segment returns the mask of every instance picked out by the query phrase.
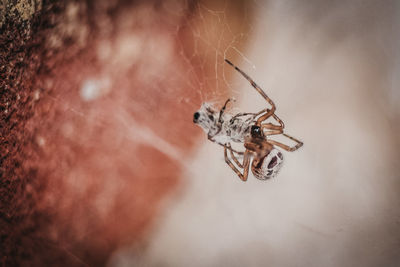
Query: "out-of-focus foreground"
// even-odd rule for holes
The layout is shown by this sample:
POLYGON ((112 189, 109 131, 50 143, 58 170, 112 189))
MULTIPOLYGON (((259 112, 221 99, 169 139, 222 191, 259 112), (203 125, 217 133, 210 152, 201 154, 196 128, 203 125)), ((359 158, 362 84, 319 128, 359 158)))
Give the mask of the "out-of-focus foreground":
POLYGON ((200 135, 192 125, 192 114, 202 95, 213 94, 217 86, 219 96, 227 97, 227 84, 215 76, 216 47, 223 49, 233 44, 240 50, 244 39, 239 37, 249 24, 240 14, 244 5, 240 2, 230 6, 225 19, 199 12, 201 2, 191 1, 25 1, 1 1, 0 24, 1 119, 0 250, 0 263, 9 266, 23 265, 38 266, 106 265, 114 251, 121 247, 134 244, 140 249, 158 218, 161 201, 174 192, 181 182, 182 163, 187 159, 200 135))
POLYGON ((0 232, 0 262, 5 265, 176 266, 398 266, 400 262, 400 184, 399 180, 400 66, 400 5, 395 1, 350 1, 333 3, 329 1, 99 1, 22 1, 4 1, 0 14, 1 131, 0 232), (208 141, 202 131, 192 123, 192 114, 204 100, 221 105, 228 96, 235 96, 237 111, 259 111, 267 104, 240 75, 223 62, 224 57, 231 59, 255 80, 277 104, 277 113, 285 122, 287 132, 306 143, 299 151, 285 154, 285 163, 277 179, 262 182, 251 176, 244 184, 225 163, 221 147, 208 141))

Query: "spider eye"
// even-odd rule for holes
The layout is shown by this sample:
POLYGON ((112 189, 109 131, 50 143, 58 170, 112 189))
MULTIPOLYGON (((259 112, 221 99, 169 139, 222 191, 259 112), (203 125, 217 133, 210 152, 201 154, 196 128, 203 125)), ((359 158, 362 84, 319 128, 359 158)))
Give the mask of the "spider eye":
POLYGON ((258 126, 252 126, 251 129, 251 134, 253 137, 258 136, 260 136, 261 132, 261 128, 258 126))
POLYGON ((195 122, 196 123, 200 116, 200 113, 199 112, 195 112, 193 118, 193 122, 195 122))

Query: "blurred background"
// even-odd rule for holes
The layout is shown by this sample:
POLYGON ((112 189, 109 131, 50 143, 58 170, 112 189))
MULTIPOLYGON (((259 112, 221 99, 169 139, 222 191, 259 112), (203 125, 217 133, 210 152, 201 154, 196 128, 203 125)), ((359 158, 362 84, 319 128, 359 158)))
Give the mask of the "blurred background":
POLYGON ((399 150, 400 96, 400 4, 396 1, 199 1, 181 0, 151 1, 41 1, 6 1, 1 2, 0 33, 1 112, 0 261, 3 265, 58 266, 398 266, 400 262, 400 154, 399 150), (208 141, 201 129, 192 123, 193 114, 203 102, 212 102, 219 108, 229 96, 237 99, 230 112, 255 112, 265 108, 266 103, 242 77, 224 62, 224 58, 230 59, 258 83, 275 102, 278 116, 284 120, 287 133, 303 141, 305 145, 295 153, 284 152, 285 162, 279 175, 272 180, 260 181, 251 175, 245 184, 224 162, 222 147, 208 141))

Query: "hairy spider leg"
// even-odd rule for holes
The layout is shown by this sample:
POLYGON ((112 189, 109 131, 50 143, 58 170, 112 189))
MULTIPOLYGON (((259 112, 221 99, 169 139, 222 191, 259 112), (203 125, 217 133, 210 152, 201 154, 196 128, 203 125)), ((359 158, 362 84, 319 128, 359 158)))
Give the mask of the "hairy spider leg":
POLYGON ((254 89, 255 88, 263 97, 272 107, 269 111, 258 119, 256 123, 257 126, 260 126, 262 121, 266 120, 269 117, 275 112, 276 108, 276 107, 273 101, 267 95, 262 89, 262 88, 257 85, 247 74, 231 62, 227 59, 225 59, 226 62, 233 67, 240 73, 242 74, 242 76, 248 80, 254 89))
POLYGON ((274 140, 270 140, 269 138, 268 142, 272 144, 280 147, 287 151, 292 152, 300 148, 303 144, 304 143, 295 138, 284 133, 283 134, 284 136, 289 138, 297 143, 295 146, 291 147, 287 145, 281 143, 274 140))
POLYGON ((242 181, 247 181, 249 169, 250 159, 250 152, 246 149, 245 154, 244 152, 243 165, 242 163, 243 169, 243 175, 229 159, 227 153, 227 146, 224 146, 224 153, 225 161, 231 168, 239 177, 242 181))

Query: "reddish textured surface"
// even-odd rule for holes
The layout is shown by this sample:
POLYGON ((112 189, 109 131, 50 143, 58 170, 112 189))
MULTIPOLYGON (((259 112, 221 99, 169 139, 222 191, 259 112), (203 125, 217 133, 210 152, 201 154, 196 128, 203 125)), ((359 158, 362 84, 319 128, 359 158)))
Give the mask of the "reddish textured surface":
MULTIPOLYGON (((206 72, 193 71, 191 60, 198 61, 199 53, 190 60, 181 52, 193 55, 192 46, 184 43, 193 43, 193 34, 183 26, 192 12, 190 6, 178 14, 166 12, 162 4, 155 3, 145 4, 122 1, 108 4, 91 1, 79 2, 65 1, 61 4, 44 3, 28 22, 7 14, 0 36, 1 115, 0 248, 0 262, 5 266, 18 265, 104 265, 110 255, 118 246, 142 240, 157 211, 160 201, 178 185, 181 166, 177 158, 167 156, 176 152, 181 156, 187 156, 200 132, 191 123, 193 110, 200 102, 198 89, 208 91, 207 87, 198 88, 206 72), (80 89, 85 80, 92 77, 99 79, 105 77, 112 82, 107 94, 93 101, 84 101, 80 95, 80 89), (120 54, 118 42, 136 33, 143 44, 131 65, 129 55, 120 54), (142 125, 172 146, 176 151, 165 151, 143 141, 143 135, 138 134, 142 125), (110 44, 111 52, 105 59, 99 59, 99 48, 105 41, 110 44), (147 20, 132 21, 126 18, 146 14, 147 20), (157 52, 169 45, 171 50, 164 50, 166 58, 157 58, 157 52)), ((225 86, 220 86, 221 95, 226 93, 225 86)), ((213 66, 206 58, 203 66, 213 66)))

